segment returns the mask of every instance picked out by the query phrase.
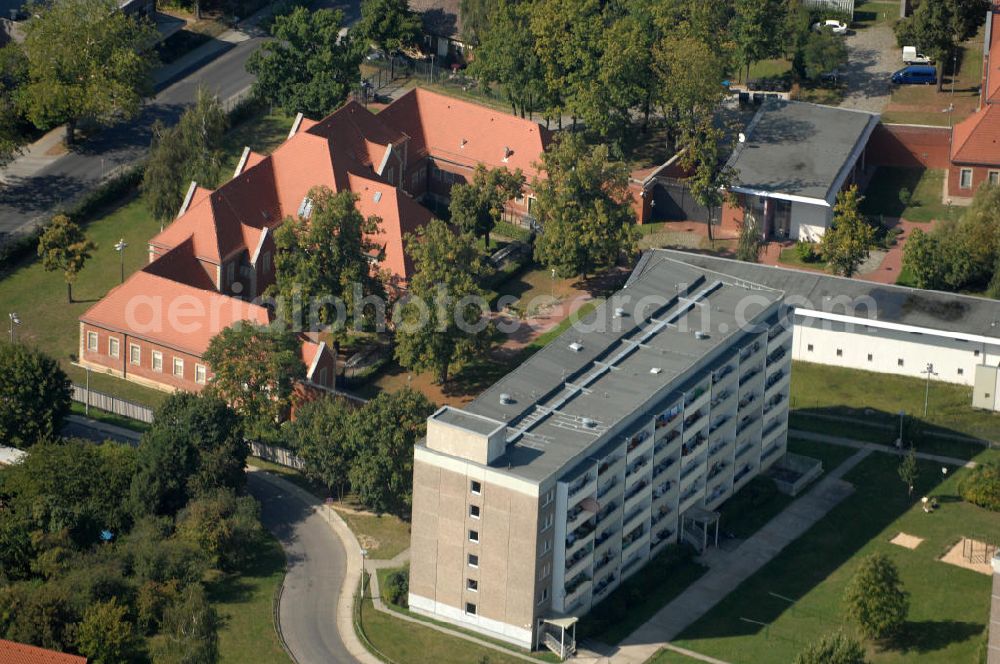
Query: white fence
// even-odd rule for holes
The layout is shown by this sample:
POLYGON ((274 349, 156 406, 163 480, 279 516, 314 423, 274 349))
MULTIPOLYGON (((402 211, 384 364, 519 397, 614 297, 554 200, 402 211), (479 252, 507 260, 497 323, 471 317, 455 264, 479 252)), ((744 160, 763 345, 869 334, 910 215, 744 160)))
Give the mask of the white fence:
POLYGON ((289 450, 284 448, 254 441, 248 441, 252 456, 277 464, 299 470, 303 470, 305 465, 302 459, 289 450))
POLYGON ((149 407, 93 390, 89 390, 85 387, 73 384, 71 398, 77 402, 87 404, 91 407, 125 417, 140 421, 149 424, 153 423, 153 410, 149 407))
POLYGON ((853 15, 855 8, 855 0, 806 0, 805 5, 811 7, 822 9, 830 9, 842 12, 849 15, 853 15))

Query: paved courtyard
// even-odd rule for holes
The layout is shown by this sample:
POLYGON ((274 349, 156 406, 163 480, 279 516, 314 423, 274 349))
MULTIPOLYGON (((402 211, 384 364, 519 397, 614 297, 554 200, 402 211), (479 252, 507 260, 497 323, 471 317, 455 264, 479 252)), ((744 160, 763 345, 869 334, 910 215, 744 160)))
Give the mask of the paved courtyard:
POLYGON ((883 111, 891 98, 890 74, 903 66, 891 28, 884 26, 873 26, 854 31, 847 36, 848 62, 843 69, 845 84, 848 90, 841 107, 879 113, 883 111))

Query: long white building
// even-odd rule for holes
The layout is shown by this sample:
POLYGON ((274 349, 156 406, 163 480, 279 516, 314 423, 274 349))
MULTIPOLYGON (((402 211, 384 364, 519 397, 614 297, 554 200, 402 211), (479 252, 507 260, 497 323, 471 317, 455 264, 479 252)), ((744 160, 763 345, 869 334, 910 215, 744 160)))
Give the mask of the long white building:
POLYGON ((668 250, 654 250, 644 256, 636 270, 639 274, 663 261, 684 263, 783 291, 786 307, 791 307, 794 315, 793 359, 835 366, 916 377, 925 377, 928 364, 932 365, 933 380, 973 386, 973 406, 1000 411, 1000 302, 992 299, 875 283, 822 274, 668 250))

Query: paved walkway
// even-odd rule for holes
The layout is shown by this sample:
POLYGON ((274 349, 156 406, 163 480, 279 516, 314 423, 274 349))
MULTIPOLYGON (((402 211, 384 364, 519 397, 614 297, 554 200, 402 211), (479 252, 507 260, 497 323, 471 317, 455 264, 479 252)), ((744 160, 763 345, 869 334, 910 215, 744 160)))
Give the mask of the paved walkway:
POLYGON ((877 113, 881 113, 891 98, 890 74, 902 66, 892 29, 886 26, 872 26, 854 31, 845 38, 848 54, 848 62, 842 69, 844 82, 848 90, 841 107, 877 113))
POLYGON ((707 563, 711 569, 623 641, 619 647, 597 652, 582 652, 580 657, 596 662, 612 662, 616 664, 639 664, 646 661, 775 557, 784 548, 798 538, 854 491, 853 485, 840 479, 874 450, 864 447, 819 481, 811 490, 795 501, 733 551, 709 549, 702 561, 707 563))
POLYGON ((69 413, 66 418, 62 434, 90 439, 96 442, 103 442, 109 439, 132 445, 137 445, 141 437, 139 432, 119 426, 103 422, 84 416, 69 413))
MULTIPOLYGON (((833 444, 856 449, 874 451, 901 456, 908 454, 909 450, 900 450, 884 445, 874 443, 857 441, 851 439, 819 433, 790 429, 789 436, 811 441, 833 444)), ((916 452, 915 456, 920 459, 932 461, 946 465, 958 466, 966 468, 976 468, 976 462, 948 456, 921 452, 916 452)))

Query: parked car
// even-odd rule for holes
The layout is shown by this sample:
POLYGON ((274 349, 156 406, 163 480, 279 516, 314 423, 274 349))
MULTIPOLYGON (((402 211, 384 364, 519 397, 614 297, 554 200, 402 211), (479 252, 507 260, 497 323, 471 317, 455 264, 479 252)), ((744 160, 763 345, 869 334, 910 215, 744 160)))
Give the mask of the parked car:
POLYGON ((834 19, 828 19, 823 21, 817 22, 812 25, 812 30, 816 32, 822 32, 828 30, 834 34, 845 35, 848 33, 848 25, 841 21, 834 19))
POLYGON ((937 71, 935 67, 926 65, 912 65, 899 70, 892 74, 891 78, 891 82, 895 84, 935 84, 937 81, 937 71))
POLYGON ((902 50, 902 59, 905 65, 915 64, 920 65, 929 65, 933 64, 933 60, 929 57, 923 54, 918 52, 915 46, 904 46, 902 50))

